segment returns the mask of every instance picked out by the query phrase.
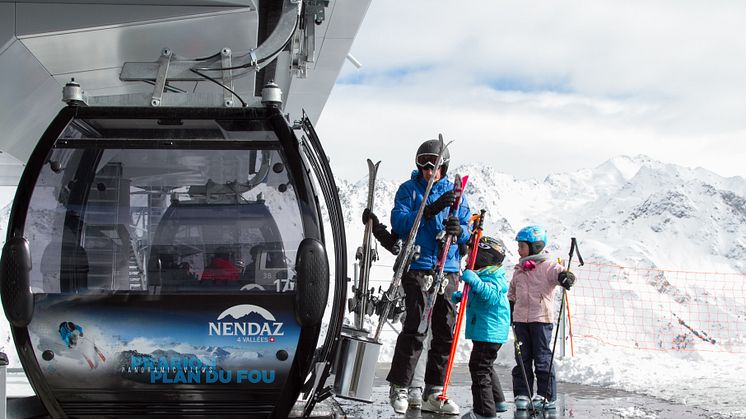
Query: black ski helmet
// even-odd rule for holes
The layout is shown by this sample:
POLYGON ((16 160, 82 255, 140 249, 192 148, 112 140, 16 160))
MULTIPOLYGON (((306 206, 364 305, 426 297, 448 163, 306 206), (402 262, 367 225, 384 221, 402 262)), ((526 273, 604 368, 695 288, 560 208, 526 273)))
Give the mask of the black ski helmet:
POLYGON ((478 248, 475 260, 474 269, 481 269, 488 266, 501 265, 505 257, 505 244, 499 239, 486 236, 483 236, 478 243, 478 248))
MULTIPOLYGON (((436 139, 432 139, 424 142, 420 145, 417 151, 415 161, 417 167, 421 172, 422 166, 420 163, 420 156, 432 156, 436 159, 440 152, 441 142, 436 139)), ((443 161, 441 165, 442 170, 442 174, 446 175, 450 159, 450 154, 447 148, 443 155, 443 161)))

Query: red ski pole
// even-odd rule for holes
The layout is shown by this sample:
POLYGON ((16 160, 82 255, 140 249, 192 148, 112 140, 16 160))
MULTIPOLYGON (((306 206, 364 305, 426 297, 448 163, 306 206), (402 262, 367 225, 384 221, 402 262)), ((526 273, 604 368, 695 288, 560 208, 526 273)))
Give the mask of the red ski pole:
MULTIPOLYGON (((456 321, 454 333, 449 356, 444 385, 442 393, 438 397, 439 400, 444 401, 448 400, 447 391, 449 384, 456 352, 458 345, 461 328, 465 314, 468 298, 469 288, 468 284, 464 284, 461 301, 456 321)), ((473 269, 478 248, 478 244, 481 239, 485 210, 481 210, 479 214, 473 215, 470 221, 473 226, 471 240, 471 247, 467 264, 467 269, 473 269)))

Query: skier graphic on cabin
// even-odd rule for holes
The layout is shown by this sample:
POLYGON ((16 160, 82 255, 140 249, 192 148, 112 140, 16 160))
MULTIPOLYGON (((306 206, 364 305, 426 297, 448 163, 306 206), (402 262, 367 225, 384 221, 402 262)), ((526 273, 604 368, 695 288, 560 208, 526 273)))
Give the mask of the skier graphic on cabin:
POLYGON ((70 321, 65 321, 59 324, 59 331, 60 337, 67 348, 79 350, 88 365, 91 369, 98 368, 99 364, 99 360, 106 363, 106 358, 102 351, 96 345, 94 341, 84 338, 84 330, 81 326, 70 321), (81 346, 77 343, 82 340, 81 346))

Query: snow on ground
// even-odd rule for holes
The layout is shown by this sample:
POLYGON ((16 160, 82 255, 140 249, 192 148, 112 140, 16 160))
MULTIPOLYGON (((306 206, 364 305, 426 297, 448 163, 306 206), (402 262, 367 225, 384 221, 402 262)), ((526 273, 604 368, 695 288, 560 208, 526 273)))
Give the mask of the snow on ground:
POLYGON ((656 419, 659 417, 653 413, 649 413, 635 406, 632 406, 627 408, 614 408, 610 410, 610 412, 623 418, 637 418, 652 419, 656 419))
MULTIPOLYGON (((732 415, 736 417, 746 416, 746 403, 740 393, 746 386, 746 365, 743 361, 743 354, 716 352, 670 352, 630 349, 607 346, 592 340, 582 339, 575 339, 575 356, 556 360, 558 379, 567 382, 620 389, 650 395, 674 402, 695 406, 717 413, 732 415)), ((629 417, 648 417, 646 416, 625 416, 629 417)))

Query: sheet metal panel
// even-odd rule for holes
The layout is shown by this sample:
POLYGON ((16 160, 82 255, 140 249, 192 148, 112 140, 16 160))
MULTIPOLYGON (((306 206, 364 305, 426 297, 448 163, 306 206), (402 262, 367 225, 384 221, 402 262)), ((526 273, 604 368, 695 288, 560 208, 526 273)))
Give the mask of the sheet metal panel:
POLYGON ((200 15, 236 9, 231 9, 212 7, 139 6, 107 4, 52 4, 24 3, 17 5, 17 28, 16 33, 19 38, 62 32, 146 22, 200 15))
MULTIPOLYGON (((204 7, 249 7, 256 9, 256 0, 127 0, 123 1, 109 0, 74 0, 76 4, 84 4, 88 5, 97 4, 139 5, 149 5, 178 6, 191 7, 195 6, 204 7)), ((31 4, 35 3, 50 4, 71 4, 70 0, 14 0, 15 3, 24 3, 31 4)), ((5 2, 8 0, 0 0, 0 2, 5 2)))
POLYGON ((41 135, 58 112, 64 105, 61 101, 61 86, 53 79, 23 45, 20 41, 16 41, 0 55, 0 73, 2 77, 2 88, 0 92, 0 143, 2 151, 23 162, 27 160, 41 135))
POLYGON ((312 123, 316 123, 334 85, 352 43, 352 39, 326 39, 315 66, 307 79, 293 79, 291 86, 285 111, 297 120, 300 116, 301 109, 305 109, 312 123))
POLYGON ((245 52, 256 45, 257 14, 248 9, 237 11, 216 13, 205 16, 173 19, 142 24, 126 25, 100 29, 84 30, 37 37, 25 37, 20 39, 52 75, 121 67, 125 61, 156 61, 163 47, 168 47, 177 55, 189 57, 199 57, 211 55, 224 47, 228 47, 237 52, 245 52))
POLYGON ((370 4, 370 0, 350 1, 337 1, 332 2, 327 13, 327 20, 317 28, 317 44, 316 61, 311 66, 306 79, 293 79, 287 94, 286 112, 296 119, 300 118, 301 110, 305 109, 312 123, 316 124, 344 63, 345 57, 349 52, 355 37, 370 4))
POLYGON ((13 17, 15 16, 15 4, 11 3, 0 3, 0 55, 15 39, 15 21, 13 17))
POLYGON ((329 14, 331 23, 326 31, 324 35, 324 39, 336 39, 341 38, 354 39, 370 4, 370 0, 360 0, 358 1, 335 1, 331 13, 329 14))

